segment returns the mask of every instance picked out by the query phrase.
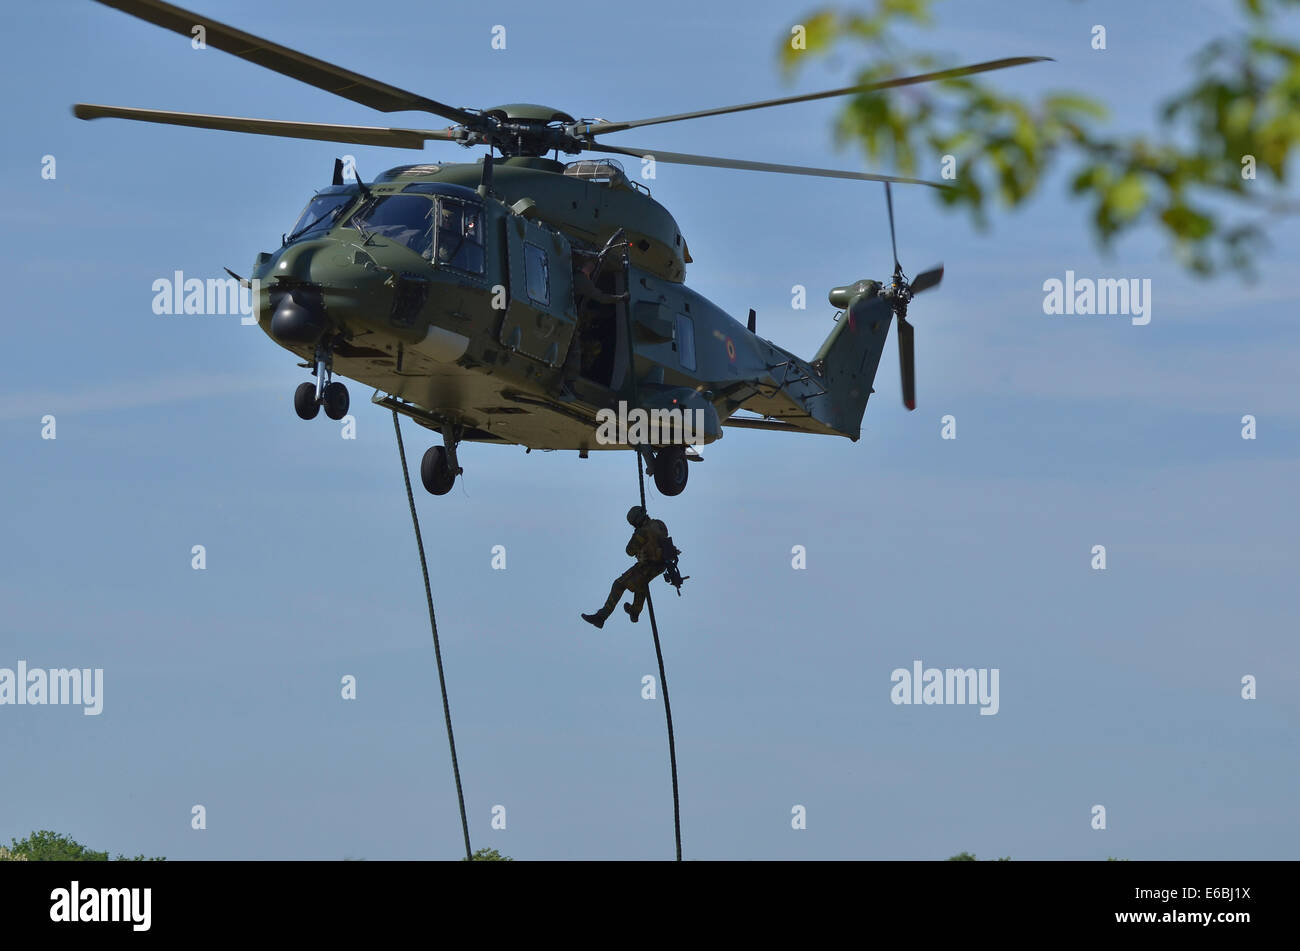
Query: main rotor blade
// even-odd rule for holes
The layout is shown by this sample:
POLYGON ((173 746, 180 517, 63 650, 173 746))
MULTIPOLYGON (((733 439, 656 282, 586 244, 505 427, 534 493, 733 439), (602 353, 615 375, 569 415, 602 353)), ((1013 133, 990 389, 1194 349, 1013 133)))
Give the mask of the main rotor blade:
POLYGON ((914 341, 914 328, 905 318, 899 316, 897 329, 903 402, 907 410, 914 410, 916 406, 915 380, 914 341))
POLYGON ((226 131, 355 144, 421 150, 426 140, 454 140, 454 130, 423 130, 325 124, 222 116, 77 103, 73 108, 74 115, 85 120, 109 117, 226 131))
POLYGON ((910 178, 828 169, 767 163, 647 149, 636 149, 616 147, 601 143, 592 143, 585 150, 615 153, 641 158, 652 157, 656 162, 744 170, 748 170, 820 177, 925 185, 936 188, 944 189, 953 187, 943 183, 910 178))
POLYGON ((1051 61, 1050 57, 1028 56, 1007 58, 905 77, 899 77, 810 94, 806 94, 651 118, 618 122, 603 121, 590 124, 586 130, 591 135, 708 116, 733 113, 835 97, 862 93, 959 77, 1041 61, 1051 61))
POLYGON ((471 125, 476 121, 473 115, 464 111, 381 82, 218 22, 207 17, 157 0, 96 0, 101 3, 192 39, 196 27, 203 27, 206 44, 273 71, 383 112, 408 111, 428 112, 458 123, 471 125))

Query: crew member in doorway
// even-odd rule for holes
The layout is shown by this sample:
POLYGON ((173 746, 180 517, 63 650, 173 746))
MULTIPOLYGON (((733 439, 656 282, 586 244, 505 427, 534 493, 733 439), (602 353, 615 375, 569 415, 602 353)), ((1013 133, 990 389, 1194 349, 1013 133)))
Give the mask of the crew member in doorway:
POLYGON ((601 290, 596 283, 596 278, 603 268, 606 256, 612 251, 626 246, 620 228, 597 255, 577 248, 573 252, 575 267, 573 277, 573 291, 575 303, 576 322, 562 370, 560 383, 556 395, 561 401, 568 402, 576 398, 571 386, 580 374, 584 359, 584 343, 595 344, 588 338, 593 319, 601 306, 628 300, 628 292, 616 295, 601 290))

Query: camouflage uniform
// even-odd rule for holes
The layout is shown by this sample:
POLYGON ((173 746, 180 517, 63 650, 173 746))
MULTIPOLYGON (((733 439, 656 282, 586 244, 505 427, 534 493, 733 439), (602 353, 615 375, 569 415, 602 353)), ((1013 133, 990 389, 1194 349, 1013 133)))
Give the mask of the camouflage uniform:
POLYGON ((628 512, 628 521, 636 528, 626 548, 626 553, 638 561, 614 581, 606 602, 600 610, 583 618, 597 627, 602 627, 626 590, 634 593, 633 604, 623 606, 634 623, 638 620, 647 596, 649 583, 666 569, 663 546, 669 536, 665 525, 661 520, 649 518, 641 506, 635 506, 628 512))

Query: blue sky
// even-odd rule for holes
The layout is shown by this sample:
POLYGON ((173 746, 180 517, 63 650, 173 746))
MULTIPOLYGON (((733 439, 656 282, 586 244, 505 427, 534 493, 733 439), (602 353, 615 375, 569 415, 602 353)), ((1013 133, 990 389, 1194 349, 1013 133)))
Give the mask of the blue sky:
MULTIPOLYGON (((1279 225, 1254 285, 1187 277, 1157 234, 1135 234, 1103 257, 1061 182, 981 234, 918 189, 895 190, 901 260, 912 273, 944 260, 945 284, 916 302, 919 410, 904 412, 891 340, 859 441, 733 430, 705 453, 682 497, 650 500, 684 551, 685 596, 655 585, 676 728, 686 858, 943 858, 961 850, 1020 858, 1293 858, 1300 843, 1294 796, 1300 667, 1295 596, 1300 455, 1292 222, 1279 225), (1042 283, 1065 274, 1152 280, 1152 323, 1044 316, 1042 283), (892 705, 890 673, 913 664, 1000 669, 1000 708, 892 705), (1257 416, 1258 439, 1240 438, 1242 415, 1257 416), (1093 545, 1107 546, 1107 570, 1090 569, 1093 545), (943 415, 956 416, 958 439, 939 438, 943 415), (1258 700, 1240 698, 1244 675, 1258 678, 1258 700), (806 546, 807 570, 791 569, 791 546, 806 546), (807 829, 791 829, 793 805, 807 807, 807 829), (1107 829, 1090 827, 1093 805, 1107 807, 1107 829)), ((150 311, 156 277, 247 272, 257 251, 271 250, 344 150, 367 178, 416 154, 71 117, 73 101, 324 122, 424 126, 428 117, 378 114, 85 1, 5 7, 6 87, 0 218, 8 302, 0 402, 0 666, 104 667, 104 713, 92 718, 70 707, 0 707, 0 840, 51 827, 99 849, 182 858, 456 858, 460 832, 422 589, 389 417, 352 384, 357 440, 293 415, 294 358, 234 318, 164 318, 150 311), (57 440, 39 438, 44 414, 57 416, 57 440), (206 806, 207 829, 190 829, 192 805, 206 806), (194 544, 206 546, 207 570, 190 569, 194 544), (345 674, 357 677, 357 700, 339 697, 345 674), (57 179, 40 178, 44 154, 57 157, 57 179)), ((465 446, 465 478, 443 499, 419 494, 473 839, 521 859, 671 858, 672 817, 662 705, 641 699, 641 677, 656 670, 649 629, 617 616, 600 632, 581 623, 626 563, 624 510, 637 499, 632 459, 465 446), (491 570, 492 546, 506 546, 507 570, 491 570), (489 828, 496 804, 506 806, 507 829, 489 828)), ((537 5, 238 1, 200 5, 211 16, 457 106, 542 101, 584 116, 631 118, 847 84, 859 62, 847 53, 784 84, 774 53, 806 7, 784 4, 537 5), (507 50, 490 49, 492 25, 507 26, 507 50)), ((891 268, 882 192, 872 185, 660 165, 652 191, 677 217, 695 260, 687 282, 785 347, 810 357, 832 326, 825 290, 891 268), (808 310, 791 310, 791 285, 808 287, 808 310)), ((1235 3, 1008 2, 948 3, 926 45, 966 62, 1033 53, 1057 59, 997 76, 1006 90, 1085 89, 1109 103, 1117 129, 1148 128, 1157 102, 1185 80, 1187 57, 1234 15, 1235 3), (1089 47, 1095 23, 1108 26, 1108 50, 1089 47)), ((833 102, 636 130, 625 145, 859 169, 859 156, 832 148, 833 102)), ((431 145, 428 158, 474 159, 453 145, 431 145)), ((404 428, 412 466, 430 440, 404 428)))

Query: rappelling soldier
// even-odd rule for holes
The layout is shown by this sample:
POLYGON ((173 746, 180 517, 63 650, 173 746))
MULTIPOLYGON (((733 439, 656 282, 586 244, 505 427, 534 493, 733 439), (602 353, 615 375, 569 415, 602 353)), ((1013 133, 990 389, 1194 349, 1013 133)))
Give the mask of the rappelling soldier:
POLYGON ((603 607, 595 613, 583 614, 581 618, 601 629, 626 590, 635 594, 633 603, 622 605, 634 623, 638 621, 646 599, 649 583, 665 571, 674 562, 678 553, 669 536, 665 524, 660 520, 650 518, 643 507, 636 505, 627 512, 627 520, 635 530, 626 548, 626 553, 636 558, 638 562, 617 578, 603 607))

